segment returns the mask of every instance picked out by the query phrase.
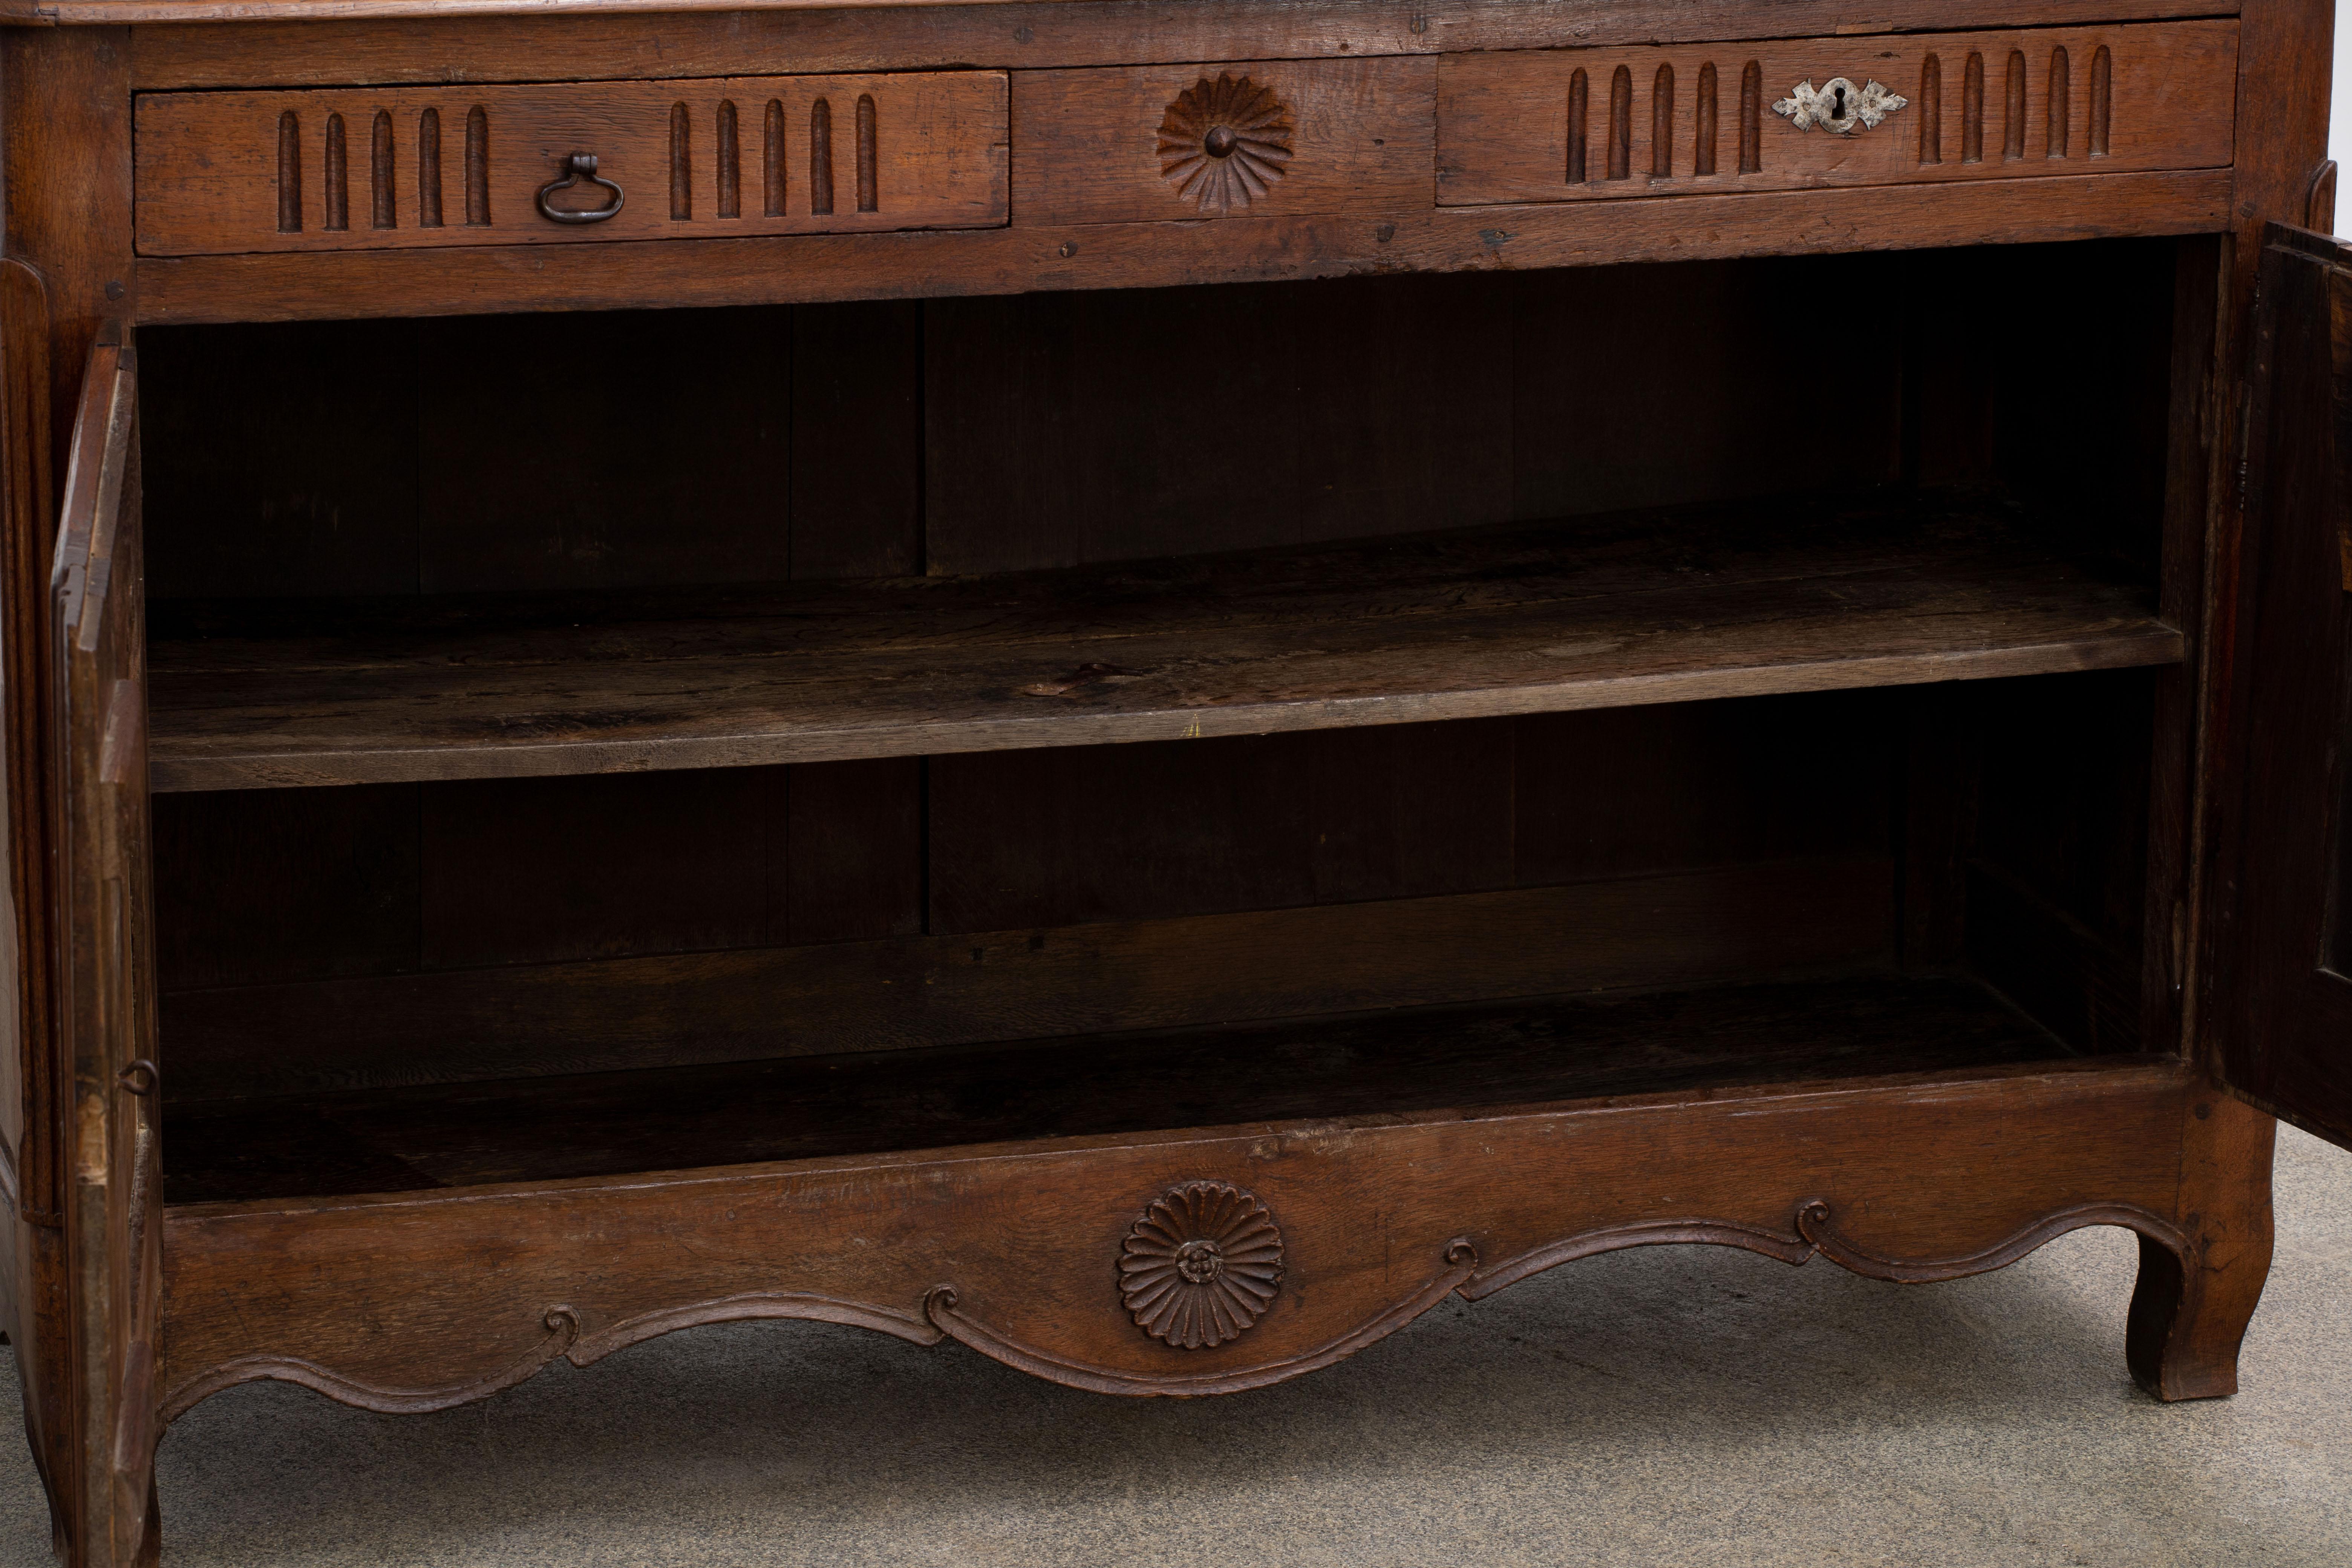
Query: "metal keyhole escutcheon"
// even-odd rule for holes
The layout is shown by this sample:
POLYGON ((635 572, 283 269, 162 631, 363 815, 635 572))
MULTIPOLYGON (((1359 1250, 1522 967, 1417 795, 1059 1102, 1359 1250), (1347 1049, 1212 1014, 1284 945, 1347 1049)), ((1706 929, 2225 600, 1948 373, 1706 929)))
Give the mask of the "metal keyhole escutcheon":
POLYGON ((1886 117, 1906 107, 1908 101, 1874 79, 1858 87, 1846 78, 1832 78, 1817 91, 1810 79, 1796 85, 1790 97, 1772 103, 1773 111, 1789 119, 1799 132, 1820 129, 1836 136, 1853 136, 1880 124, 1886 117))
POLYGON ((593 153, 573 153, 566 161, 566 175, 541 187, 537 194, 538 209, 549 221, 571 225, 598 222, 611 218, 622 210, 625 196, 620 184, 597 174, 598 159, 593 153), (610 199, 604 206, 589 209, 557 208, 551 204, 551 196, 577 184, 583 179, 610 192, 610 199))

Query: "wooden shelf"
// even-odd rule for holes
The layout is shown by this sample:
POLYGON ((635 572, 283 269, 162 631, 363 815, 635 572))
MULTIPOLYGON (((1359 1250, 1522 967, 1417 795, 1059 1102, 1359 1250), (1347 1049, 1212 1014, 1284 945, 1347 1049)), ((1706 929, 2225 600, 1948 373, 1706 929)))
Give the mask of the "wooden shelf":
POLYGON ((152 784, 158 790, 223 789, 723 766, 1258 733, 2177 662, 2183 642, 2128 574, 2065 557, 2030 515, 1941 500, 1833 512, 1801 502, 1762 503, 1009 575, 613 595, 157 605, 151 617, 152 784))
POLYGON ((166 1196, 173 1203, 237 1201, 561 1180, 631 1173, 1297 1120, 1406 1115, 1753 1084, 1972 1068, 2064 1057, 2063 1044, 1986 990, 1963 980, 1876 977, 1390 1011, 1199 1029, 1134 1032, 908 1054, 893 1052, 204 1103, 167 1108, 166 1196))

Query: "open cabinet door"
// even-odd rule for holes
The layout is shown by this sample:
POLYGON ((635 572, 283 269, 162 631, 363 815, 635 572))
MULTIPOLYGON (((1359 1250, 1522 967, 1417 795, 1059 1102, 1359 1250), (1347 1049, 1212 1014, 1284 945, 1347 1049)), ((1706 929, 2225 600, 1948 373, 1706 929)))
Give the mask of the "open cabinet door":
POLYGON ((56 1039, 50 1008, 50 901, 46 716, 47 710, 47 580, 57 523, 50 481, 49 307, 41 276, 21 261, 0 257, 0 845, 5 845, 5 879, 0 881, 0 1178, 8 1210, 0 1256, 5 1288, 0 1318, 14 1348, 30 1447, 52 1506, 53 1541, 63 1550, 71 1522, 56 1502, 70 1466, 70 1333, 64 1286, 56 1039))
POLYGON ((143 616, 135 376, 130 349, 103 340, 93 351, 77 418, 51 588, 59 907, 59 1000, 73 1107, 67 1215, 80 1432, 77 1543, 86 1568, 114 1568, 153 1560, 152 1458, 157 1436, 154 1354, 160 1314, 162 1214, 151 942, 143 616))
POLYGON ((2251 356, 2239 591, 2234 606, 2236 660, 2219 710, 2223 758, 2243 759, 2242 778, 2225 770, 2207 1049, 2216 1076, 2252 1103, 2341 1144, 2352 1145, 2352 248, 2324 237, 2273 224, 2264 236, 2251 356))

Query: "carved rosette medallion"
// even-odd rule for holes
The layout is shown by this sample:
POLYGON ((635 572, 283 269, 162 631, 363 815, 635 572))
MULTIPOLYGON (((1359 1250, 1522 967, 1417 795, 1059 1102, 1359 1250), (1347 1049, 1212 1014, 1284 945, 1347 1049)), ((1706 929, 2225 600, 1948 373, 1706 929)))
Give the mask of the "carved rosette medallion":
POLYGON ((1162 174, 1179 196, 1190 199, 1203 212, 1216 214, 1241 210, 1265 195, 1291 159, 1294 131, 1287 108, 1269 88, 1223 73, 1213 82, 1204 77, 1168 105, 1158 136, 1162 174))
POLYGON ((1283 1268, 1283 1241, 1267 1208, 1249 1192, 1221 1182, 1197 1181, 1180 1185, 1152 1202, 1129 1229, 1118 1265, 1124 1303, 1140 1330, 1171 1346, 1189 1350, 1212 1347, 1234 1338, 1261 1319, 1277 1292, 1283 1268))
POLYGON ((1908 100, 1873 79, 1858 89, 1846 78, 1837 77, 1816 91, 1809 79, 1793 89, 1791 97, 1774 102, 1773 111, 1789 118, 1799 132, 1818 128, 1836 135, 1850 135, 1879 125, 1888 115, 1905 107, 1908 100))

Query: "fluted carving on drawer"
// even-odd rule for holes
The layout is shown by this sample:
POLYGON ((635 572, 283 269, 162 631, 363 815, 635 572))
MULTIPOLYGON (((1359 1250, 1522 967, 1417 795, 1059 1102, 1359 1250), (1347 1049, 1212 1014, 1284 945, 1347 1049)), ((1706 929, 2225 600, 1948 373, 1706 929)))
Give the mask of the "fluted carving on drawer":
POLYGON ((341 114, 330 114, 326 124, 324 179, 323 183, 324 226, 330 232, 348 231, 348 178, 345 121, 341 114))
POLYGON ((716 131, 717 185, 717 216, 722 219, 740 216, 740 158, 737 105, 730 99, 719 104, 716 131))
POLYGON ((478 105, 469 109, 467 115, 464 162, 466 225, 470 227, 488 226, 492 221, 488 189, 489 169, 488 123, 486 110, 478 105))
POLYGON ((446 89, 431 88, 142 95, 138 101, 139 242, 143 255, 184 255, 295 248, 341 248, 998 226, 1006 220, 1008 78, 998 71, 632 82, 446 89), (536 193, 563 174, 574 156, 598 159, 596 175, 634 197, 587 226, 541 215, 536 193))
POLYGON ((879 210, 878 188, 877 110, 872 95, 861 95, 857 101, 856 198, 857 211, 869 214, 879 210))
POLYGON ((1760 61, 1748 60, 1743 68, 1740 106, 1740 147, 1738 172, 1743 174, 1758 173, 1761 171, 1761 118, 1763 96, 1760 61))
POLYGON ((296 111, 289 110, 279 115, 277 126, 277 159, 275 174, 277 198, 277 226, 279 232, 289 234, 299 233, 303 226, 299 121, 296 111))
POLYGON ((811 213, 828 216, 834 212, 834 172, 832 144, 832 118, 829 100, 820 97, 813 104, 810 115, 810 165, 811 213))
POLYGON ((1630 179, 1632 127, 1632 77, 1630 68, 1621 64, 1612 74, 1606 161, 1606 178, 1612 182, 1630 179))
POLYGON ((394 149, 391 117, 387 110, 378 110, 372 121, 370 165, 372 227, 378 229, 392 229, 397 226, 396 195, 394 186, 394 149))
POLYGON ((785 216, 788 193, 786 134, 784 110, 781 100, 770 99, 763 112, 762 150, 762 216, 774 217, 785 216))
POLYGON ((1667 178, 1673 174, 1675 114, 1675 72, 1671 63, 1659 65, 1654 78, 1652 97, 1651 165, 1650 172, 1653 178, 1667 178))
POLYGON ((1587 178, 1590 109, 1589 76, 1586 70, 1578 68, 1571 74, 1567 106, 1568 153, 1566 163, 1566 180, 1570 184, 1582 184, 1587 178))
POLYGON ((2103 44, 2095 52, 2092 68, 2086 153, 2090 157, 2108 156, 2110 132, 2112 68, 2112 56, 2109 48, 2103 44))
POLYGON ((2045 102, 2045 138, 2046 156, 2052 159, 2065 159, 2069 152, 2071 81, 2070 64, 2066 49, 2061 45, 2052 50, 2048 70, 2048 88, 2045 102))
POLYGON ((1712 175, 1716 171, 1716 161, 1717 72, 1713 61, 1702 65, 1698 78, 1694 141, 1694 173, 1699 175, 1712 175))
POLYGON ((1968 55, 1964 68, 1962 116, 1962 163, 1976 163, 1982 161, 1984 115, 1984 61, 1982 53, 1971 50, 1968 55))
POLYGON ((2024 156, 2027 115, 2026 96, 2027 64, 2022 50, 2013 49, 2008 54, 2003 104, 2003 138, 2002 157, 2005 162, 2021 160, 2024 156))
POLYGON ((671 105, 668 133, 669 215, 673 223, 692 219, 692 166, 690 142, 691 127, 689 110, 682 101, 671 105))
POLYGON ((1941 69, 1939 57, 1930 52, 1922 64, 1916 100, 1919 107, 1918 124, 1918 162, 1924 166, 1941 163, 1940 135, 1942 116, 1941 69))
POLYGON ((428 107, 421 112, 418 133, 418 227, 437 228, 444 226, 442 184, 440 119, 437 109, 428 107))
POLYGON ((2231 162, 2238 24, 2228 19, 1964 34, 1793 39, 1755 46, 1753 58, 1731 58, 1717 45, 1449 54, 1438 65, 1439 203, 1444 206, 1604 198, 1620 195, 2034 177, 2114 169, 2163 171, 2223 168, 2231 162), (1721 72, 1739 70, 1737 152, 1718 146, 1721 72))

